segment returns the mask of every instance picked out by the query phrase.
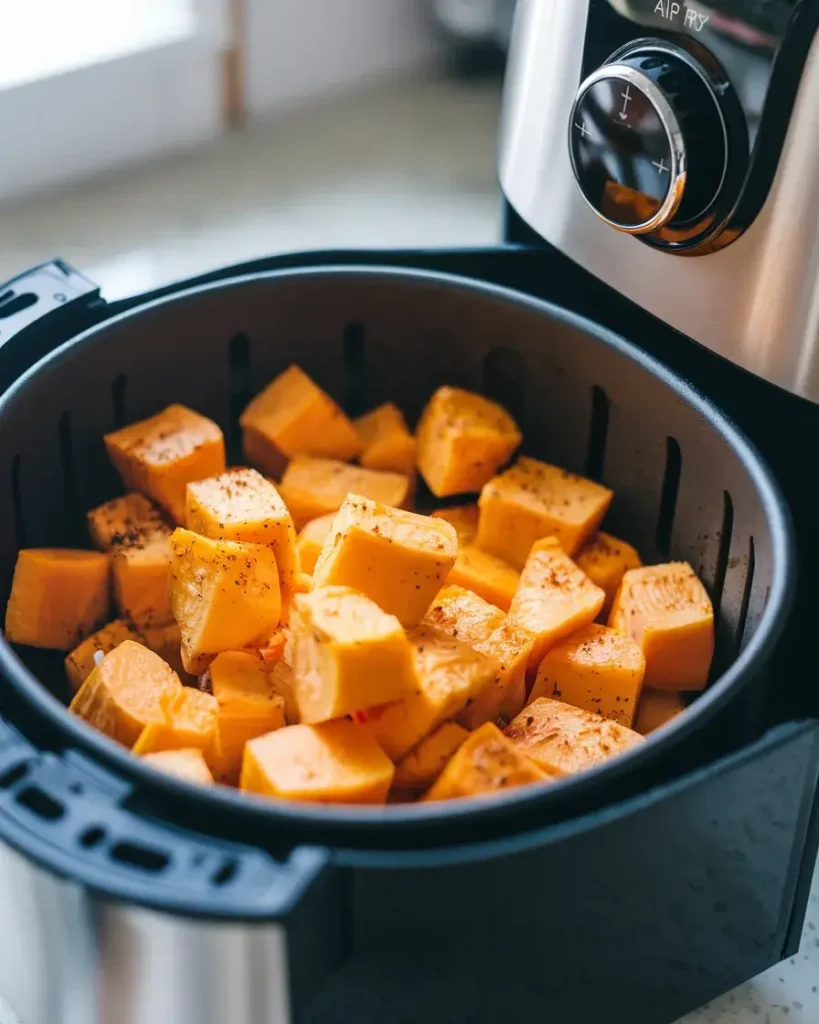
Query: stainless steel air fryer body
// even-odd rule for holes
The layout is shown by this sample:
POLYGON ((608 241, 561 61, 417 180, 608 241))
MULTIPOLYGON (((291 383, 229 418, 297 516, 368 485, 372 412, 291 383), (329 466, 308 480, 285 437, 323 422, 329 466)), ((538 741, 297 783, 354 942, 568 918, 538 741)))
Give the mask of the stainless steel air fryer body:
POLYGON ((800 396, 819 402, 819 38, 819 4, 814 0, 688 0, 519 0, 508 67, 499 162, 501 186, 512 208, 540 237, 624 296, 680 332, 766 380, 800 396))

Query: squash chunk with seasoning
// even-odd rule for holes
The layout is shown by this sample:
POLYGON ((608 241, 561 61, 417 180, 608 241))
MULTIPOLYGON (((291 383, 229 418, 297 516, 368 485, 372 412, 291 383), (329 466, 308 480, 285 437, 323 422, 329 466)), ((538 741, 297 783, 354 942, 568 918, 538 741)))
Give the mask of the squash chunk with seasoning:
POLYGON ((217 476, 189 484, 187 489, 186 528, 211 539, 236 541, 271 546, 275 554, 282 589, 294 594, 300 587, 299 566, 296 550, 296 533, 292 517, 275 486, 255 470, 244 468, 232 468, 217 476))
POLYGON ((644 688, 641 695, 633 728, 642 735, 647 735, 666 724, 685 710, 686 705, 682 695, 678 692, 651 690, 644 688))
POLYGON ((384 804, 394 775, 394 766, 375 741, 354 722, 342 719, 313 725, 298 724, 249 741, 245 748, 240 783, 241 789, 287 800, 332 803, 384 804))
POLYGON ((652 689, 679 691, 701 690, 706 686, 714 650, 714 617, 710 598, 691 566, 686 563, 670 563, 629 570, 624 576, 613 605, 609 620, 610 626, 631 637, 640 645, 646 660, 645 685, 652 689))
POLYGON ((393 787, 398 790, 416 790, 425 789, 436 780, 456 751, 469 735, 468 730, 453 722, 446 722, 428 736, 396 765, 393 787))
POLYGON ((265 545, 213 540, 180 528, 172 535, 171 598, 173 611, 180 628, 182 643, 182 660, 186 670, 193 673, 203 670, 215 654, 262 644, 280 625, 281 597, 278 569, 273 549, 265 545))
POLYGON ((439 630, 472 646, 486 640, 489 636, 504 620, 505 616, 498 608, 470 590, 450 583, 439 592, 424 617, 423 624, 439 630))
POLYGON ((372 469, 393 471, 409 476, 413 474, 415 467, 415 440, 408 428, 402 412, 392 403, 388 402, 353 421, 363 448, 359 460, 362 466, 372 469))
POLYGON ((210 756, 214 773, 220 778, 235 784, 238 778, 245 744, 250 740, 283 727, 285 722, 286 699, 277 686, 277 674, 267 670, 259 656, 241 652, 227 652, 217 656, 210 666, 208 672, 211 691, 217 707, 216 734, 210 756))
POLYGON ((533 636, 534 643, 529 662, 529 669, 534 671, 548 650, 567 636, 593 621, 602 607, 605 597, 603 590, 592 583, 565 552, 555 538, 546 538, 535 542, 521 575, 519 587, 512 601, 508 616, 510 624, 527 631, 533 636))
POLYGON ((506 735, 518 749, 545 771, 556 776, 572 775, 626 751, 644 742, 643 737, 630 729, 598 715, 549 698, 539 698, 527 706, 510 724, 505 731, 506 735))
POLYGON ((245 455, 249 461, 268 474, 278 476, 286 461, 300 455, 311 455, 344 460, 353 458, 361 452, 362 443, 353 425, 333 399, 327 394, 300 368, 294 364, 280 374, 248 404, 240 419, 245 455))
POLYGON ((11 643, 69 652, 82 640, 100 627, 108 618, 110 602, 110 557, 92 550, 44 549, 21 549, 17 557, 5 620, 5 637, 11 643))
POLYGON ((214 781, 201 750, 195 749, 182 749, 157 752, 143 755, 143 761, 154 768, 188 782, 203 785, 212 785, 214 781))
POLYGON ((438 509, 432 512, 432 517, 444 519, 455 528, 460 548, 468 546, 474 543, 477 536, 479 517, 479 508, 476 504, 454 506, 438 509))
POLYGON ((297 546, 302 572, 312 575, 319 555, 329 535, 337 512, 332 512, 326 515, 310 521, 304 526, 298 536, 297 546))
POLYGON ((149 721, 145 726, 133 747, 134 753, 138 755, 174 749, 198 749, 204 752, 211 748, 215 735, 218 707, 217 703, 211 695, 189 687, 182 687, 180 691, 163 702, 164 722, 149 721))
POLYGON ((145 645, 160 656, 177 673, 184 684, 191 685, 196 683, 196 677, 187 672, 182 664, 181 649, 181 633, 177 622, 172 622, 166 625, 154 627, 143 627, 139 630, 141 638, 145 645))
POLYGON ((425 802, 486 795, 537 782, 549 781, 553 776, 539 767, 509 741, 494 723, 486 723, 470 734, 460 746, 432 787, 422 799, 425 802))
POLYGON ((497 659, 477 652, 467 644, 430 627, 422 626, 407 634, 414 647, 415 667, 420 689, 417 693, 400 701, 356 713, 355 717, 394 761, 399 761, 425 737, 445 721, 453 718, 493 680, 500 667, 497 659))
POLYGON ((595 584, 605 591, 606 599, 599 621, 607 620, 616 593, 626 571, 643 566, 638 552, 632 546, 602 531, 598 531, 586 543, 576 556, 577 564, 595 584))
POLYGON ((507 611, 519 584, 520 574, 515 568, 495 556, 481 550, 473 545, 459 548, 457 559, 448 579, 450 583, 458 584, 473 591, 500 609, 507 611))
POLYGON ((127 426, 104 437, 107 452, 127 488, 140 492, 155 501, 169 512, 175 523, 183 524, 185 516, 186 485, 190 482, 219 474, 225 470, 225 447, 222 432, 214 422, 182 405, 171 405, 155 416, 127 426))
POLYGON ((95 633, 88 637, 71 652, 65 659, 66 672, 72 691, 76 692, 96 666, 98 654, 106 655, 126 640, 141 642, 141 637, 125 620, 114 620, 95 633))
POLYGON ((417 466, 431 492, 438 498, 478 491, 512 455, 521 443, 522 436, 513 418, 498 404, 466 390, 445 386, 437 390, 423 411, 417 427, 417 466))
POLYGON ((593 623, 581 629, 551 649, 541 662, 530 700, 549 697, 600 715, 627 727, 632 727, 645 672, 645 660, 638 644, 630 638, 612 629, 593 623))
POLYGON ((407 502, 411 484, 410 478, 402 474, 368 469, 331 460, 308 457, 298 457, 289 464, 278 488, 299 529, 309 521, 338 511, 349 493, 357 494, 390 506, 401 507, 407 502))
POLYGON ((96 546, 112 555, 112 568, 114 596, 120 615, 140 628, 167 624, 172 621, 168 586, 171 555, 170 538, 172 532, 158 507, 139 493, 132 493, 105 503, 90 511, 87 516, 90 535, 96 546))
POLYGON ((346 586, 317 587, 309 594, 296 596, 291 624, 294 691, 301 721, 310 724, 338 718, 363 709, 401 699, 418 691, 418 681, 415 674, 413 649, 397 617, 384 612, 369 598, 346 586))
POLYGON ((392 508, 352 493, 342 505, 313 573, 314 587, 333 585, 348 586, 366 595, 387 613, 395 615, 405 628, 418 625, 452 569, 457 553, 457 539, 454 529, 444 521, 392 508))
POLYGON ((500 666, 493 679, 458 716, 458 721, 469 730, 474 729, 486 722, 501 719, 510 720, 518 714, 526 700, 526 672, 534 641, 530 633, 505 620, 484 640, 473 644, 476 650, 497 660, 500 666))
POLYGON ((541 538, 554 536, 570 556, 574 555, 599 526, 612 500, 613 492, 598 484, 551 465, 522 456, 510 469, 487 483, 479 498, 480 515, 477 544, 481 549, 493 554, 517 568, 522 568, 534 543, 541 538))
POLYGON ((126 640, 105 656, 83 683, 71 702, 69 710, 111 738, 131 748, 148 724, 164 725, 166 720, 166 707, 182 690, 179 678, 165 662, 143 645, 126 640))

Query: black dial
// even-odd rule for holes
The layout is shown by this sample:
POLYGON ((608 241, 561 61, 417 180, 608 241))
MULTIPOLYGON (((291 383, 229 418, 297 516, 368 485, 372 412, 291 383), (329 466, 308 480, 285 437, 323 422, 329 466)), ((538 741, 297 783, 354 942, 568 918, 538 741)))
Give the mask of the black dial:
POLYGON ((707 77, 692 58, 679 56, 649 42, 597 70, 582 83, 570 122, 570 152, 575 175, 586 200, 602 219, 621 230, 636 234, 652 234, 667 225, 677 227, 696 219, 714 202, 724 178, 728 156, 725 127, 721 111, 707 77))

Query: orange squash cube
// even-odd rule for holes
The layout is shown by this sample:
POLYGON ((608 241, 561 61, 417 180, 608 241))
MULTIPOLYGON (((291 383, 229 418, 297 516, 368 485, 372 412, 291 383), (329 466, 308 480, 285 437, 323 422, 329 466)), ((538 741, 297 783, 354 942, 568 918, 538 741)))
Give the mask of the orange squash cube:
POLYGON ((165 717, 163 722, 148 721, 132 748, 137 755, 177 749, 196 749, 206 752, 212 745, 215 735, 218 707, 216 700, 210 694, 188 687, 184 687, 163 702, 165 717))
POLYGON ((688 691, 702 690, 706 686, 714 650, 714 617, 710 597, 689 563, 678 562, 633 569, 625 573, 611 610, 609 625, 634 639, 642 649, 646 661, 645 686, 655 690, 688 691))
POLYGON ((530 700, 549 697, 603 716, 629 728, 633 724, 645 672, 645 660, 638 644, 630 638, 612 629, 593 623, 574 633, 547 652, 540 665, 530 700))
POLYGON ((337 512, 332 512, 305 524, 298 536, 297 546, 302 572, 312 575, 319 555, 329 535, 337 512))
POLYGON ((166 625, 154 627, 142 627, 139 632, 142 640, 147 647, 159 655, 179 676, 181 681, 186 685, 193 685, 197 684, 197 678, 186 671, 182 663, 181 650, 181 633, 177 622, 172 622, 166 625))
POLYGON ((94 546, 103 552, 112 552, 140 544, 154 534, 170 534, 171 530, 160 507, 140 493, 132 492, 104 503, 87 512, 87 525, 94 546))
POLYGON ((472 731, 487 721, 510 720, 519 713, 526 701, 526 672, 534 641, 530 633, 504 620, 485 640, 474 644, 476 650, 497 660, 499 668, 494 678, 458 716, 459 723, 472 731))
POLYGON ((355 717, 393 761, 400 761, 429 734, 445 721, 454 717, 492 681, 499 669, 498 659, 479 653, 465 643, 424 625, 407 634, 414 647, 415 667, 420 686, 419 692, 400 701, 356 713, 355 717))
POLYGON ((110 557, 93 551, 45 549, 24 549, 18 552, 5 619, 5 636, 10 643, 69 652, 103 624, 108 617, 110 602, 110 557))
POLYGON ((188 782, 201 785, 212 785, 214 781, 201 750, 195 749, 169 750, 143 755, 143 761, 158 770, 169 774, 188 782))
POLYGON ((107 453, 127 488, 137 491, 151 498, 168 511, 175 523, 184 524, 186 487, 189 482, 220 474, 225 469, 225 447, 222 432, 214 422, 182 405, 172 405, 156 415, 104 436, 107 453))
POLYGON ((522 568, 534 543, 541 538, 554 536, 570 556, 574 555, 599 526, 612 501, 613 492, 596 483, 535 459, 521 457, 510 469, 487 483, 479 498, 480 515, 477 546, 517 568, 522 568))
POLYGON ((172 536, 171 601, 174 614, 180 628, 182 643, 182 660, 186 670, 195 674, 204 670, 215 654, 260 645, 280 626, 281 596, 278 570, 273 548, 263 545, 208 539, 179 527, 172 536))
POLYGON ((487 795, 536 782, 544 782, 550 780, 550 774, 539 767, 510 742, 493 723, 488 722, 472 733, 461 744, 432 787, 422 799, 426 801, 435 801, 487 795))
POLYGON ((478 491, 512 455, 521 442, 522 436, 513 418, 498 404, 466 390, 445 386, 437 390, 423 411, 417 427, 417 466, 431 492, 437 497, 442 497, 478 491))
POLYGON ((577 564, 595 584, 605 591, 606 598, 600 617, 601 623, 607 620, 614 598, 626 571, 643 566, 638 553, 632 546, 602 531, 597 531, 585 544, 576 556, 577 564))
POLYGON ((560 641, 594 620, 602 607, 605 597, 603 590, 592 583, 565 552, 556 539, 550 537, 538 541, 534 544, 521 575, 519 587, 511 603, 508 619, 510 624, 526 631, 533 637, 534 643, 529 662, 529 669, 534 672, 548 650, 560 641))
POLYGON ((392 508, 352 493, 344 501, 315 567, 313 578, 314 587, 335 585, 346 586, 365 594, 387 613, 395 615, 405 628, 418 625, 452 569, 458 551, 455 530, 445 521, 392 508))
POLYGON ((644 738, 634 731, 598 715, 555 700, 540 698, 525 707, 505 730, 506 735, 516 747, 549 774, 556 776, 572 775, 626 751, 644 742, 644 738))
POLYGON ((434 518, 441 518, 447 521, 455 528, 460 548, 473 544, 477 536, 479 517, 479 509, 477 504, 469 504, 438 509, 431 513, 434 518))
POLYGON ((431 627, 473 646, 485 641, 504 620, 505 616, 499 609, 475 593, 461 586, 448 584, 438 594, 423 619, 423 624, 431 627))
POLYGON ((287 727, 248 742, 245 748, 240 784, 240 789, 286 800, 331 803, 383 804, 386 800, 394 772, 394 766, 375 741, 353 722, 342 719, 315 725, 301 724, 287 727))
POLYGON ((278 476, 286 461, 300 455, 311 455, 342 460, 350 459, 361 453, 362 445, 354 426, 341 409, 301 368, 294 364, 278 376, 248 404, 239 421, 243 431, 245 456, 268 475, 278 476))
POLYGON ((435 730, 397 764, 393 783, 394 789, 411 791, 425 789, 436 780, 456 751, 469 735, 468 731, 454 722, 446 722, 435 730))
POLYGON ((408 428, 402 412, 392 403, 388 402, 353 421, 362 445, 360 460, 361 465, 370 469, 393 471, 412 477, 415 467, 415 440, 408 428))
POLYGON ((641 694, 634 725, 635 731, 645 736, 656 730, 670 721, 685 710, 686 705, 680 693, 676 692, 649 690, 644 688, 641 694))
POLYGON ((72 691, 76 692, 96 666, 98 653, 104 655, 115 649, 118 645, 126 640, 141 642, 141 637, 125 620, 114 620, 95 633, 85 639, 65 659, 66 674, 72 691))
POLYGON ((448 578, 449 583, 458 584, 473 591, 500 609, 508 610, 519 584, 520 574, 515 568, 495 556, 483 551, 475 546, 471 545, 459 548, 455 564, 448 578))
POLYGON ((308 457, 298 457, 289 464, 279 486, 279 490, 299 529, 312 520, 338 511, 349 494, 357 494, 389 506, 400 507, 406 503, 410 492, 411 479, 401 474, 363 468, 331 460, 308 457))
POLYGON ((369 707, 401 699, 417 692, 419 683, 415 674, 413 649, 398 619, 384 612, 369 598, 346 586, 316 587, 310 594, 296 596, 291 623, 293 684, 301 722, 312 724, 341 717, 369 707))
POLYGON ((83 683, 71 702, 69 710, 111 738, 128 747, 132 747, 148 724, 165 725, 167 704, 180 693, 182 688, 179 678, 160 657, 141 644, 126 640, 105 656, 83 683))

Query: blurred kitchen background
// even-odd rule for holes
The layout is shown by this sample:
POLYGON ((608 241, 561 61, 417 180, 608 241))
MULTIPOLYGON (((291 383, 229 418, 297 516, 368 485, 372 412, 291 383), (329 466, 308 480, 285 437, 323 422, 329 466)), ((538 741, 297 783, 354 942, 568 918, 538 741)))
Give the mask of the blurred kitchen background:
POLYGON ((4 0, 0 28, 0 279, 59 254, 98 283, 109 300, 210 268, 270 253, 307 248, 481 244, 498 238, 500 210, 494 164, 502 69, 514 0, 72 0, 4 0))

